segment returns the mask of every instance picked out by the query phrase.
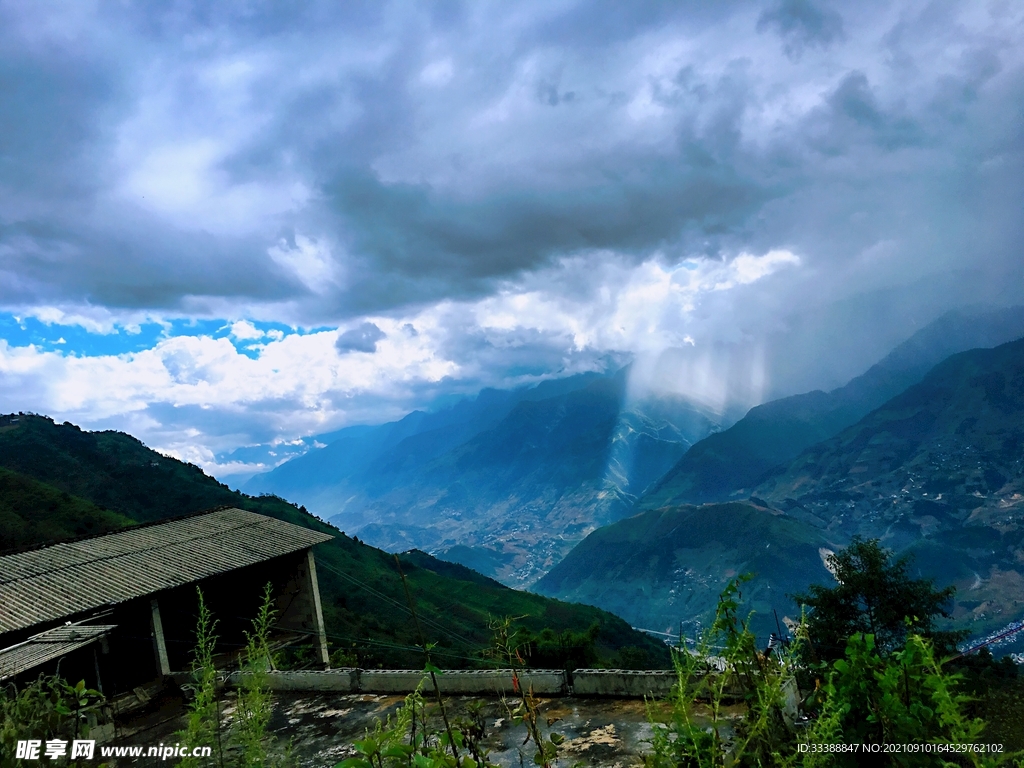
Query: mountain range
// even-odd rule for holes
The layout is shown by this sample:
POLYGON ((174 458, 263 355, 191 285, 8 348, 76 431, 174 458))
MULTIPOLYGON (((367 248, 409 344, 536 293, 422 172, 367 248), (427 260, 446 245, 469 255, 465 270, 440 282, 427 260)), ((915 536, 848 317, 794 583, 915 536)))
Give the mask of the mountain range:
POLYGON ((1024 306, 988 311, 951 311, 917 332, 862 375, 830 392, 815 391, 775 400, 752 408, 745 416, 730 427, 695 444, 639 502, 638 508, 651 509, 673 504, 694 504, 746 497, 768 471, 792 459, 804 449, 833 436, 918 381, 934 366, 952 354, 970 349, 992 347, 1024 336, 1024 306))
POLYGON ((822 557, 855 537, 876 538, 893 551, 912 556, 914 573, 957 588, 952 621, 981 635, 1024 616, 1024 338, 989 349, 974 349, 947 357, 917 382, 835 435, 812 446, 770 471, 753 490, 749 501, 687 505, 667 504, 594 532, 537 584, 537 591, 602 606, 641 626, 670 629, 678 619, 710 611, 721 584, 731 575, 750 570, 759 574, 747 587, 763 631, 771 629, 770 608, 795 617, 796 608, 786 596, 822 580, 822 557))
POLYGON ((441 652, 464 664, 485 644, 488 616, 527 615, 529 627, 579 631, 597 623, 599 646, 607 659, 626 646, 643 647, 653 659, 665 650, 624 623, 674 634, 707 617, 724 582, 749 570, 759 575, 743 587, 762 635, 798 612, 787 596, 830 579, 824 558, 856 536, 875 537, 896 551, 913 555, 916 573, 958 588, 953 620, 981 634, 1024 615, 1024 341, 1006 341, 1024 335, 1024 308, 950 313, 918 332, 863 375, 836 391, 807 393, 757 406, 737 422, 679 397, 629 397, 628 368, 610 375, 585 374, 509 391, 488 390, 435 412, 415 412, 395 423, 342 429, 326 445, 250 481, 244 493, 230 490, 194 466, 157 454, 123 432, 88 432, 35 415, 0 416, 0 548, 89 534, 222 505, 240 507, 336 534, 335 541, 321 548, 325 617, 336 643, 358 643, 366 660, 417 663, 401 587, 390 556, 370 544, 401 552, 423 612, 440 634, 441 652), (533 586, 540 595, 506 588, 533 586), (594 608, 547 599, 585 602, 594 608))
POLYGON ((646 509, 748 498, 765 474, 797 456, 803 450, 836 434, 921 379, 930 368, 953 353, 976 347, 990 347, 1024 334, 1024 307, 951 312, 923 328, 862 375, 833 392, 810 392, 755 406, 739 422, 679 397, 628 398, 628 368, 612 376, 586 374, 507 392, 491 390, 435 413, 415 412, 395 423, 341 430, 328 445, 251 479, 244 487, 250 493, 272 493, 294 499, 349 532, 392 552, 418 548, 471 567, 512 587, 529 587, 558 563, 591 531, 646 509))
POLYGON ((679 397, 627 398, 628 368, 610 376, 588 374, 509 392, 487 391, 479 397, 435 414, 415 413, 396 423, 352 430, 324 448, 292 460, 266 475, 254 477, 245 487, 248 492, 270 492, 296 499, 333 523, 375 545, 397 552, 417 547, 472 567, 513 587, 527 586, 549 569, 591 530, 629 514, 637 498, 697 441, 720 428, 719 415, 679 397))

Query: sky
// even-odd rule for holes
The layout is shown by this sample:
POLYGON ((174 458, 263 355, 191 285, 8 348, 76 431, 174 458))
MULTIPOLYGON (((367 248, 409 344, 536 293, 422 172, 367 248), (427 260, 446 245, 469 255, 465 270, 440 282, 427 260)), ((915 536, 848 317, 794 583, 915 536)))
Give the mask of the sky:
POLYGON ((127 2, 33 3, 0 1, 0 410, 42 413, 92 429, 120 429, 223 478, 264 470, 344 425, 383 422, 488 387, 510 387, 631 363, 632 391, 680 393, 718 411, 846 382, 933 318, 956 307, 1017 304, 1024 295, 1024 5, 1018 2, 562 2, 127 2))

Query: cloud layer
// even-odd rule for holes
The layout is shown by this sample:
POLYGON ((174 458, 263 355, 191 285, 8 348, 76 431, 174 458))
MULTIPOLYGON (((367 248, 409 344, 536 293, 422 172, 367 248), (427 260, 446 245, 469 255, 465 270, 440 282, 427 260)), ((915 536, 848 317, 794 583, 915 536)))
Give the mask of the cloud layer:
POLYGON ((783 0, 769 3, 305 3, 202 7, 187 3, 91 5, 0 3, 0 307, 10 318, 0 350, 0 405, 134 429, 155 445, 210 461, 235 446, 284 441, 353 421, 387 418, 443 395, 634 360, 652 387, 680 381, 693 396, 724 404, 839 383, 946 308, 966 303, 1015 301, 1021 290, 1024 11, 1016 4, 844 3, 783 0), (212 328, 185 333, 182 323, 210 323, 212 328))

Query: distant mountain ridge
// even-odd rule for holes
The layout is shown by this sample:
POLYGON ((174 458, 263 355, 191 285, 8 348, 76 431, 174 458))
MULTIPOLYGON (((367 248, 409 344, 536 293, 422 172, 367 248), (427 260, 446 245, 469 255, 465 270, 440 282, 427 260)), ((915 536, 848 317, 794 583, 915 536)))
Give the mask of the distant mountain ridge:
POLYGON ((413 414, 402 421, 362 431, 286 464, 270 473, 251 479, 245 490, 289 494, 341 527, 378 546, 395 551, 420 548, 477 568, 509 585, 526 586, 552 566, 590 530, 628 514, 637 497, 698 440, 719 428, 716 415, 681 398, 665 397, 627 401, 627 370, 611 376, 587 376, 549 382, 527 391, 481 393, 481 397, 439 414, 413 414))
POLYGON ((747 497, 766 472, 798 455, 802 450, 839 432, 922 378, 932 367, 950 355, 972 348, 992 347, 1024 336, 1024 306, 977 312, 951 311, 913 335, 862 375, 830 393, 816 391, 772 401, 753 408, 734 425, 695 444, 638 503, 638 509, 652 509, 668 505, 693 504, 747 497))
MULTIPOLYGON (((359 425, 332 432, 326 446, 291 460, 269 472, 256 475, 245 483, 244 490, 250 493, 274 493, 291 498, 305 497, 315 499, 320 491, 337 485, 339 477, 357 476, 378 465, 384 471, 394 471, 422 465, 497 423, 520 403, 559 395, 583 388, 602 377, 596 373, 585 373, 570 377, 542 382, 534 387, 522 387, 512 390, 484 389, 475 397, 462 400, 449 407, 435 412, 413 411, 398 421, 374 426, 359 425)), ((314 500, 310 505, 317 509, 319 504, 314 500)))
MULTIPOLYGON (((1024 338, 990 349, 977 349, 954 355, 935 367, 920 381, 834 437, 809 448, 784 467, 779 467, 754 492, 782 509, 802 509, 817 515, 830 513, 831 529, 849 534, 879 532, 881 526, 926 508, 929 514, 965 523, 989 522, 1015 526, 1024 509, 1024 338)), ((893 537, 892 529, 882 534, 893 537)))
POLYGON ((807 547, 823 552, 846 545, 854 535, 877 539, 896 552, 912 554, 915 573, 958 588, 953 616, 958 625, 980 635, 1024 617, 1024 338, 992 348, 958 352, 935 366, 919 381, 830 438, 806 449, 754 488, 751 501, 672 506, 647 511, 592 533, 537 585, 538 591, 616 610, 633 623, 684 618, 689 606, 711 608, 719 584, 730 574, 749 569, 760 574, 746 589, 762 611, 788 604, 775 587, 782 580, 794 594, 823 579, 807 547))

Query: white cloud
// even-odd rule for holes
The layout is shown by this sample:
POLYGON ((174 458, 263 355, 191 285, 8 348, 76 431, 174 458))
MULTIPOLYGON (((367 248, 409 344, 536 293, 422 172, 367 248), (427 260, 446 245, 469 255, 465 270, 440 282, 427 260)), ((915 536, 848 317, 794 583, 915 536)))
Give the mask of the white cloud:
POLYGON ((249 341, 261 339, 267 334, 257 328, 250 322, 246 320, 237 321, 231 325, 231 335, 237 339, 243 341, 249 341))
POLYGON ((283 240, 267 250, 274 261, 291 272, 313 293, 323 293, 338 285, 342 276, 339 266, 332 257, 330 249, 325 243, 302 235, 296 235, 294 246, 283 240))
POLYGON ((454 73, 454 66, 451 58, 445 58, 430 63, 421 70, 419 79, 424 84, 429 86, 438 87, 445 85, 450 81, 454 73))
POLYGON ((373 354, 338 354, 336 330, 302 334, 265 334, 246 319, 230 324, 231 337, 243 341, 261 340, 254 357, 238 351, 229 339, 199 335, 165 338, 142 352, 118 355, 68 355, 31 346, 15 348, 0 340, 0 399, 8 408, 41 412, 88 426, 115 425, 130 429, 154 447, 224 474, 257 471, 255 464, 219 464, 215 455, 259 440, 283 443, 350 423, 398 416, 423 403, 443 380, 450 389, 472 392, 483 386, 511 386, 539 378, 595 368, 607 353, 625 353, 653 360, 667 348, 698 347, 704 356, 679 378, 678 390, 709 402, 728 393, 728 376, 692 315, 705 297, 743 287, 799 260, 787 251, 772 251, 761 257, 743 254, 725 263, 687 260, 671 263, 654 257, 636 266, 607 252, 568 260, 478 301, 441 302, 400 316, 368 316, 363 323, 378 330, 373 354), (524 355, 562 361, 540 375, 516 373, 524 355))

